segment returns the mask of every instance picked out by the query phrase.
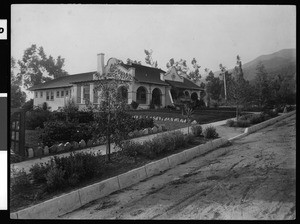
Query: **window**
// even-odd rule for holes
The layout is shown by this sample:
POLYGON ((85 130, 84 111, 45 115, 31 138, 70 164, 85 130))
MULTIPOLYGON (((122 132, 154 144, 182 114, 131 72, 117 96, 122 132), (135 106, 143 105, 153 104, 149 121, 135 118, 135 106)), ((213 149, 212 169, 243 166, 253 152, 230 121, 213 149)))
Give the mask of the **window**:
POLYGON ((38 98, 38 92, 36 90, 35 94, 35 98, 38 98))
POLYGON ((138 103, 141 104, 146 104, 146 91, 145 87, 141 87, 143 86, 139 87, 137 90, 136 97, 138 103))
POLYGON ((84 100, 88 100, 89 102, 90 98, 90 85, 88 84, 89 85, 84 85, 83 90, 83 96, 84 100))
POLYGON ((68 91, 67 89, 65 95, 68 96, 68 91))
POLYGON ((56 97, 59 98, 59 92, 61 91, 57 91, 56 93, 56 97))
POLYGON ((46 91, 46 100, 50 100, 50 96, 48 91, 46 91))
POLYGON ((40 92, 40 96, 42 99, 43 95, 43 91, 40 92))
POLYGON ((98 94, 99 94, 98 90, 93 89, 95 90, 93 91, 94 93, 94 102, 92 103, 98 103, 98 94))
POLYGON ((61 97, 64 97, 64 91, 62 89, 61 93, 61 97))
POLYGON ((77 103, 81 103, 81 87, 79 84, 77 87, 77 103))
POLYGON ((54 92, 52 90, 51 93, 50 99, 53 100, 54 100, 54 92))

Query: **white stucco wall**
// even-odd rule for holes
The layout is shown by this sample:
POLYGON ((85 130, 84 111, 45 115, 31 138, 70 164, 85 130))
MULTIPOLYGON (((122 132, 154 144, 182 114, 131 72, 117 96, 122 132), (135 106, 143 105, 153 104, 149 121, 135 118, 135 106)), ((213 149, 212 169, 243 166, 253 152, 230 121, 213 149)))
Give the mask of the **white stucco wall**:
POLYGON ((41 107, 45 101, 50 108, 51 106, 50 110, 56 110, 60 107, 64 107, 69 100, 71 99, 70 96, 70 91, 71 93, 71 98, 73 95, 71 88, 58 88, 56 89, 42 90, 38 90, 34 91, 34 106, 38 106, 41 107), (54 95, 54 99, 53 100, 46 100, 46 92, 49 92, 50 99, 51 99, 51 91, 52 91, 54 95), (61 91, 64 91, 64 97, 57 97, 56 92, 59 91, 60 91, 60 96, 61 96, 61 91), (66 91, 67 89, 69 92, 68 96, 65 95, 66 91), (43 96, 41 98, 40 93, 43 92, 43 96), (38 92, 38 96, 36 98, 36 92, 38 92))

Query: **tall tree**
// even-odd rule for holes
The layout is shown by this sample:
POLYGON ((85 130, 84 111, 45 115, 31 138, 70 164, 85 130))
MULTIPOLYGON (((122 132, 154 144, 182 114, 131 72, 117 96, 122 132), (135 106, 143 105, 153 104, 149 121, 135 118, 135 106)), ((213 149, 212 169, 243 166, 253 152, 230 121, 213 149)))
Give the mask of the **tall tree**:
POLYGON ((227 78, 228 102, 235 106, 236 108, 236 119, 240 118, 239 117, 239 113, 242 106, 244 107, 248 105, 251 101, 252 94, 251 87, 248 81, 247 81, 242 77, 241 76, 237 77, 232 77, 231 75, 227 77, 227 78))
POLYGON ((226 67, 221 64, 219 64, 219 67, 221 71, 221 75, 223 76, 224 90, 225 100, 227 100, 227 92, 226 81, 227 83, 226 79, 227 73, 228 75, 226 67))
POLYGON ((38 47, 34 44, 25 50, 22 59, 18 61, 20 68, 20 72, 17 76, 21 76, 24 82, 24 86, 27 88, 37 85, 50 80, 56 78, 67 75, 69 74, 63 69, 65 59, 60 56, 55 60, 51 55, 48 57, 44 51, 43 47, 38 47))
POLYGON ((126 103, 122 97, 117 90, 121 85, 128 89, 128 82, 121 79, 116 75, 112 78, 106 78, 106 75, 97 73, 97 79, 95 82, 95 93, 99 94, 102 101, 99 107, 92 107, 92 109, 97 111, 100 113, 95 113, 95 117, 96 121, 95 126, 95 133, 98 133, 99 137, 104 133, 106 137, 106 152, 108 161, 110 161, 111 149, 111 143, 114 142, 118 146, 120 146, 122 141, 128 136, 132 122, 131 116, 125 113, 126 107, 126 103))
POLYGON ((145 60, 146 64, 148 64, 152 67, 157 68, 158 66, 158 65, 157 61, 154 61, 152 57, 152 53, 153 53, 152 49, 150 50, 144 50, 144 51, 146 55, 145 60))
POLYGON ((262 62, 261 61, 257 64, 256 69, 256 74, 254 82, 255 82, 255 86, 258 103, 260 107, 265 106, 268 102, 271 96, 270 91, 270 87, 268 81, 268 74, 262 62))
POLYGON ((16 69, 16 61, 12 56, 11 58, 11 107, 14 108, 18 108, 22 106, 25 103, 26 99, 26 93, 21 90, 21 86, 22 82, 21 77, 15 75, 14 73, 14 69, 16 69))
POLYGON ((129 58, 126 60, 126 64, 131 65, 132 63, 141 65, 141 61, 133 60, 129 58))
POLYGON ((221 92, 222 83, 219 77, 215 77, 213 72, 211 71, 210 71, 206 78, 207 83, 206 84, 206 91, 208 95, 208 97, 214 100, 218 101, 220 100, 221 92))
POLYGON ((252 88, 249 83, 249 81, 246 81, 243 76, 242 65, 241 60, 239 54, 237 57, 237 64, 235 68, 234 67, 233 78, 230 74, 228 77, 226 76, 227 81, 226 79, 225 83, 227 83, 228 97, 228 101, 232 103, 232 104, 236 106, 236 117, 238 120, 239 116, 239 112, 241 107, 244 107, 248 105, 252 100, 253 92, 252 93, 252 88))
POLYGON ((171 58, 167 64, 166 63, 166 67, 169 69, 172 67, 174 67, 179 76, 185 77, 191 80, 195 83, 197 83, 199 82, 201 78, 201 73, 200 75, 199 68, 202 66, 199 66, 195 58, 193 58, 191 62, 192 66, 192 68, 190 68, 187 64, 186 60, 182 59, 179 59, 181 60, 175 62, 174 58, 171 58))

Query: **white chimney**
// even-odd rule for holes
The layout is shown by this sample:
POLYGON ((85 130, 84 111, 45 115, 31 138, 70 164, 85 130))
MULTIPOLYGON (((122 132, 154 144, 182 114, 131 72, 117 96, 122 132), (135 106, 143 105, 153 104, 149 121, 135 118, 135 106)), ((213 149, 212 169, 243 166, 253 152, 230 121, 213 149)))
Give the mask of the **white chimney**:
POLYGON ((104 53, 101 53, 97 54, 97 71, 101 76, 104 72, 104 53))

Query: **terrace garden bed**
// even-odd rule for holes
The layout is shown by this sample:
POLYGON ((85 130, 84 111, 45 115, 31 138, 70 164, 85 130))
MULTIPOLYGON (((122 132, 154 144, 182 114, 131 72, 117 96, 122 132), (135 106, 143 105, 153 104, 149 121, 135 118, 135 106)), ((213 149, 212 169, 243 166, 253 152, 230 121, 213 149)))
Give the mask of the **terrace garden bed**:
MULTIPOLYGON (((137 145, 136 149, 144 148, 136 153, 132 154, 133 149, 132 145, 120 151, 116 152, 111 155, 111 162, 107 161, 105 155, 86 153, 75 153, 71 155, 69 159, 65 157, 63 158, 58 158, 43 164, 35 164, 32 168, 30 174, 12 169, 11 175, 10 196, 10 210, 13 212, 33 205, 71 191, 109 178, 126 172, 132 169, 137 168, 151 162, 168 156, 207 142, 209 139, 204 137, 198 130, 195 134, 184 135, 180 132, 159 136, 155 139, 145 142, 141 145, 137 145), (170 148, 170 141, 174 141, 174 146, 170 148)), ((217 134, 210 128, 209 132, 215 134, 207 136, 217 137, 217 134)), ((203 130, 205 136, 209 131, 203 130)))

